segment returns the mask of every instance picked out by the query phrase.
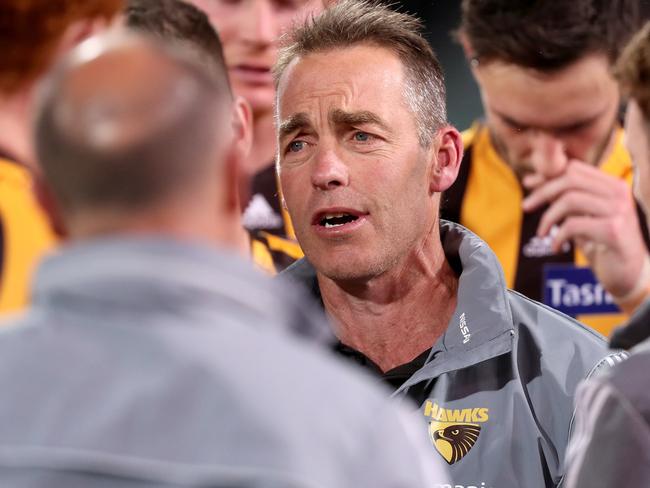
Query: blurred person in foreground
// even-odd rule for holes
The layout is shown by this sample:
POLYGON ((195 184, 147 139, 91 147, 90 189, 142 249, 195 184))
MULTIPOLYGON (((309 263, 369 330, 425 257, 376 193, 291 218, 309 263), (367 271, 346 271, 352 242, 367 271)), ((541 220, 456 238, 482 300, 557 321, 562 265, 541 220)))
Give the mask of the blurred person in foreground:
POLYGON ((274 88, 271 70, 277 58, 279 38, 290 26, 301 23, 307 16, 321 12, 324 0, 188 0, 206 12, 217 29, 224 46, 224 52, 231 82, 235 93, 247 99, 252 109, 253 135, 252 151, 246 161, 246 169, 252 176, 250 201, 245 202, 244 224, 249 230, 253 239, 262 242, 272 252, 272 269, 280 271, 303 255, 295 240, 295 236, 291 222, 281 204, 274 162, 276 147, 273 114, 274 88))
POLYGON ((122 0, 65 0, 53 2, 48 0, 3 0, 0 4, 0 43, 2 53, 0 57, 0 315, 22 309, 28 301, 28 291, 33 270, 40 257, 55 244, 57 239, 53 223, 49 222, 33 190, 33 179, 37 173, 31 135, 31 125, 34 94, 37 81, 56 58, 93 33, 103 30, 122 8, 122 0))
POLYGON ((499 258, 509 287, 574 317, 606 335, 635 308, 637 296, 635 291, 645 272, 647 230, 642 231, 631 189, 633 171, 629 155, 625 148, 619 114, 620 94, 610 70, 622 47, 637 28, 638 0, 560 0, 549 2, 523 2, 519 0, 463 0, 459 36, 481 95, 486 118, 464 133, 465 155, 457 181, 444 195, 442 217, 463 224, 486 241, 499 258))
MULTIPOLYGON (((590 488, 595 486, 640 487, 650 486, 650 380, 647 373, 650 365, 650 295, 646 294, 644 300, 627 324, 614 335, 611 345, 631 349, 631 357, 605 375, 585 384, 579 391, 576 430, 568 455, 569 470, 566 482, 568 488, 590 488)), ((635 194, 647 213, 650 208, 650 22, 635 36, 618 61, 616 72, 624 92, 629 98, 625 122, 626 142, 635 166, 635 194)))
POLYGON ((531 488, 557 486, 564 475, 563 457, 569 434, 575 387, 586 377, 620 358, 607 355, 605 340, 573 320, 507 289, 496 257, 485 243, 460 225, 438 220, 440 194, 455 181, 462 155, 461 135, 446 122, 444 81, 438 60, 420 32, 418 20, 373 2, 342 1, 290 35, 276 67, 279 170, 284 198, 306 257, 283 273, 309 290, 322 305, 339 340, 335 351, 364 367, 393 387, 396 396, 415 400, 428 424, 432 455, 446 459, 456 486, 531 488))
POLYGON ((387 401, 382 391, 329 357, 320 347, 288 334, 288 327, 319 328, 318 321, 309 319, 305 301, 279 284, 267 281, 229 250, 237 247, 232 233, 240 224, 235 168, 240 158, 240 119, 234 108, 224 68, 218 77, 195 62, 195 55, 122 34, 89 39, 66 57, 44 84, 36 121, 37 156, 72 241, 40 266, 35 282, 33 305, 21 320, 10 323, 0 331, 0 387, 4 400, 0 405, 0 485, 16 487, 125 486, 304 487, 428 487, 445 481, 438 464, 421 456, 420 438, 412 419, 387 401))

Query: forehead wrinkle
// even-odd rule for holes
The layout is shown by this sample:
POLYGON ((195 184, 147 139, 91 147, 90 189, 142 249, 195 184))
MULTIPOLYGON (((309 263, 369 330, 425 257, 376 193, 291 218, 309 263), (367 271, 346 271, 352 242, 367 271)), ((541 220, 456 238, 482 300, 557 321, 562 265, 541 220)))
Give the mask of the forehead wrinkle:
POLYGON ((334 125, 354 125, 373 124, 378 126, 385 130, 388 129, 386 125, 378 115, 370 111, 365 110, 349 112, 341 109, 332 109, 329 113, 330 122, 334 125))

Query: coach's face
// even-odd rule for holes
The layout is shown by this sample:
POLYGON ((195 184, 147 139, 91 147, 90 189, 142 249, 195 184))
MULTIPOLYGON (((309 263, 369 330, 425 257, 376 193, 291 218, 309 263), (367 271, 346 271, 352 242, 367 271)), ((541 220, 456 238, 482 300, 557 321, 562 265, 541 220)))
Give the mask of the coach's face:
POLYGON ((379 275, 422 251, 437 220, 439 193, 455 180, 457 167, 449 172, 446 167, 459 156, 455 130, 448 128, 439 130, 428 150, 419 145, 416 120, 404 97, 405 77, 400 59, 388 49, 369 45, 358 46, 308 55, 293 61, 282 76, 278 87, 279 161, 283 194, 300 243, 306 255, 319 272, 334 280, 368 279, 379 275))

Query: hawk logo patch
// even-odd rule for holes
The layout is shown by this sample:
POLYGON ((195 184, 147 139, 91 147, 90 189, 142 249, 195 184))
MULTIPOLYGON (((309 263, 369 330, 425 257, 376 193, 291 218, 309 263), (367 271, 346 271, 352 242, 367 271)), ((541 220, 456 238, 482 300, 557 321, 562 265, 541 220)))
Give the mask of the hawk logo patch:
POLYGON ((436 449, 450 466, 463 458, 475 445, 481 432, 481 424, 489 421, 489 410, 485 408, 446 409, 431 401, 426 401, 424 408, 424 415, 430 419, 429 428, 429 435, 432 443, 436 449))
POLYGON ((478 424, 454 424, 444 427, 436 422, 431 422, 429 426, 429 433, 432 441, 436 449, 450 466, 464 457, 475 444, 479 436, 481 428, 478 424))

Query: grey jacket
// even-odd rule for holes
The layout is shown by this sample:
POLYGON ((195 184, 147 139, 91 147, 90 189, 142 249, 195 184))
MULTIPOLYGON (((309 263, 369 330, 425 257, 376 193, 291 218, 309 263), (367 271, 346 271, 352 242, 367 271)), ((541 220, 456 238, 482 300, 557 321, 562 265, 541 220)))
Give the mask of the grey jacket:
MULTIPOLYGON (((619 355, 609 355, 604 338, 571 318, 506 288, 501 268, 496 257, 484 242, 462 226, 442 221, 441 236, 447 259, 460 276, 457 307, 446 332, 433 346, 426 364, 394 392, 396 396, 405 396, 411 387, 424 389, 420 410, 427 423, 433 456, 436 450, 449 464, 454 487, 503 488, 525 488, 554 487, 561 484, 564 471, 564 457, 572 420, 574 395, 578 383, 598 370, 620 361, 619 355)), ((289 269, 286 275, 302 283, 318 297, 318 287, 313 268, 306 260, 289 269)))
POLYGON ((631 348, 631 357, 601 376, 580 386, 578 397, 575 434, 569 447, 567 458, 568 468, 566 486, 572 488, 615 487, 650 487, 650 377, 648 373, 650 366, 650 301, 646 301, 631 318, 627 326, 617 332, 613 339, 617 343, 631 348))
POLYGON ((328 351, 287 333, 286 324, 299 323, 301 331, 318 336, 319 322, 309 325, 302 297, 279 284, 268 282, 235 257, 217 253, 209 249, 162 240, 96 241, 69 248, 43 264, 37 276, 32 307, 25 315, 0 327, 0 486, 50 488, 164 486, 293 488, 428 487, 445 479, 439 465, 421 457, 427 446, 420 429, 377 388, 355 371, 333 359, 328 351))

